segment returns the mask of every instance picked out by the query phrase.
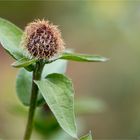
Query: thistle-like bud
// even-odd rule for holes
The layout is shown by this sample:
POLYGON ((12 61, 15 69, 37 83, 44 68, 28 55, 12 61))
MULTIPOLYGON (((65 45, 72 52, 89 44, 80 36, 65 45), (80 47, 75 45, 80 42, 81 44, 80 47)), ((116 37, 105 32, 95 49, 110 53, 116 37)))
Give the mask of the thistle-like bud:
POLYGON ((63 52, 64 48, 65 48, 64 45, 63 39, 62 39, 60 30, 54 25, 49 23, 49 21, 41 20, 35 20, 35 21, 28 24, 25 29, 21 43, 21 44, 27 51, 30 56, 34 58, 47 60, 58 55, 63 52))

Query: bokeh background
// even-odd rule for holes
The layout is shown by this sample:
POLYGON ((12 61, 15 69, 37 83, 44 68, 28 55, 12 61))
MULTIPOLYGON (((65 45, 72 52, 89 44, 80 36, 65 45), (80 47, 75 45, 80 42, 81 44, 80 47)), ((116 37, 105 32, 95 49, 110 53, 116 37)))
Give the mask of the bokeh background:
MULTIPOLYGON (((90 111, 79 117, 84 120, 85 130, 85 134, 88 130, 92 131, 95 139, 110 140, 136 140, 140 138, 140 62, 140 0, 93 0, 89 1, 83 0, 72 0, 64 1, 55 0, 51 1, 0 1, 0 17, 7 19, 19 26, 23 30, 27 23, 38 18, 42 19, 43 18, 48 19, 55 24, 58 24, 62 32, 62 34, 68 48, 72 48, 77 52, 95 54, 100 54, 111 59, 105 63, 85 63, 69 62, 67 74, 73 80, 76 93, 75 95, 77 99, 81 98, 85 101, 87 97, 96 101, 93 104, 93 110, 89 108, 90 111)), ((0 46, 0 138, 12 140, 21 139, 25 126, 26 120, 25 118, 26 114, 22 113, 18 108, 23 107, 16 96, 15 89, 15 78, 18 71, 17 69, 11 67, 10 64, 14 61, 0 46)), ((35 136, 39 134, 34 133, 35 136)))

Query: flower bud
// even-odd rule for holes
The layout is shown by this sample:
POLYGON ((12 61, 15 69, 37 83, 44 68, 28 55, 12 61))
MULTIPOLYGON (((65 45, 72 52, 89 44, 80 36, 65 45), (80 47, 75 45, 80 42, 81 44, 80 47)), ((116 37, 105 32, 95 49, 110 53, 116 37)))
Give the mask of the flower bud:
POLYGON ((25 29, 21 43, 21 44, 27 51, 29 55, 33 58, 48 60, 53 57, 57 56, 61 53, 62 53, 65 47, 64 48, 64 44, 63 39, 62 39, 60 30, 54 25, 49 23, 49 21, 41 20, 35 20, 35 21, 28 24, 25 29))

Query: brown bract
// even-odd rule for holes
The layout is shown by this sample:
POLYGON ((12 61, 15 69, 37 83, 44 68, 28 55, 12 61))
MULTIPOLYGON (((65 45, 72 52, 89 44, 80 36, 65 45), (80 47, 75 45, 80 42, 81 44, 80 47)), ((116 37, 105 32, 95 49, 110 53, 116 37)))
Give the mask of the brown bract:
POLYGON ((63 52, 64 48, 64 44, 63 39, 62 39, 60 30, 54 25, 49 23, 49 21, 41 20, 35 20, 35 21, 28 24, 25 29, 23 37, 21 43, 23 47, 27 49, 29 55, 32 57, 40 59, 49 59, 53 57, 58 55, 63 52))

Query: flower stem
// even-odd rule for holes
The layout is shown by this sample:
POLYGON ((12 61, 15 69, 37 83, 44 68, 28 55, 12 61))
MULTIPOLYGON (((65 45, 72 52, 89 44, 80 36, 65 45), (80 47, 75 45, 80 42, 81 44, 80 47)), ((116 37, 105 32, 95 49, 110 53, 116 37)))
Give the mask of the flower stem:
POLYGON ((41 78, 41 76, 44 65, 42 62, 42 61, 38 62, 37 61, 35 68, 33 72, 32 85, 31 95, 30 102, 29 112, 28 115, 28 119, 25 132, 24 136, 24 140, 30 140, 31 135, 33 127, 33 121, 35 112, 37 99, 38 95, 38 88, 36 84, 35 85, 34 80, 40 80, 41 78))

